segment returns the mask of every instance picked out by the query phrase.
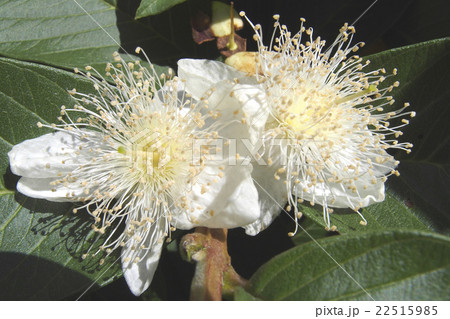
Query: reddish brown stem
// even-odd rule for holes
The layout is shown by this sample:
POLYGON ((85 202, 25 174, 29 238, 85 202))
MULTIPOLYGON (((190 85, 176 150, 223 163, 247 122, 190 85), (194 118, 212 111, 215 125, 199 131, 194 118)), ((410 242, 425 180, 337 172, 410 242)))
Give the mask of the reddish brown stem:
POLYGON ((222 296, 228 297, 232 297, 234 290, 237 286, 245 286, 248 282, 237 274, 231 265, 231 259, 227 250, 227 229, 211 229, 203 227, 198 227, 193 234, 185 235, 182 239, 180 248, 182 253, 188 261, 194 261, 197 263, 195 272, 191 287, 191 300, 222 300, 222 296))

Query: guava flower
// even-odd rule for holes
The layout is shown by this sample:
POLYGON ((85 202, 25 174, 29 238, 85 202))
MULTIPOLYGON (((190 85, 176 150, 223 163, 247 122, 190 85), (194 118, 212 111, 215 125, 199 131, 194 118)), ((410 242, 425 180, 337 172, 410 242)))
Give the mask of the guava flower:
MULTIPOLYGON (((132 292, 138 296, 149 286, 155 272, 164 242, 178 225, 186 229, 198 226, 231 228, 245 225, 255 221, 259 216, 256 191, 251 180, 251 168, 230 166, 224 161, 214 160, 210 153, 216 152, 214 141, 218 139, 217 129, 226 126, 227 114, 221 114, 204 100, 194 100, 182 90, 183 83, 177 78, 160 80, 152 65, 150 69, 140 66, 139 61, 126 63, 116 52, 115 63, 106 66, 106 77, 112 85, 94 69, 87 67, 85 72, 74 70, 92 81, 97 94, 89 94, 71 90, 76 105, 72 107, 61 106, 60 124, 37 123, 39 127, 51 128, 56 131, 18 144, 8 153, 12 172, 21 176, 17 186, 18 191, 28 196, 53 201, 81 202, 80 206, 74 209, 74 213, 86 211, 94 218, 93 231, 104 235, 104 241, 98 251, 85 253, 95 255, 103 251, 108 255, 118 248, 122 248, 121 260, 125 278, 132 292)), ((215 96, 211 90, 205 97, 215 96)))
MULTIPOLYGON (((260 108, 249 116, 246 121, 251 139, 260 141, 251 152, 254 184, 258 187, 261 210, 261 219, 246 227, 247 233, 253 235, 267 227, 280 212, 282 207, 293 213, 296 220, 295 234, 301 214, 298 209, 298 204, 307 201, 312 205, 318 204, 323 207, 323 218, 328 230, 336 230, 329 217, 334 208, 351 208, 361 216, 363 226, 367 223, 358 209, 384 200, 387 176, 400 174, 395 168, 399 163, 388 153, 387 149, 401 149, 409 153, 412 145, 408 143, 400 143, 396 140, 402 133, 400 129, 409 123, 403 116, 414 116, 415 112, 403 112, 408 105, 395 109, 391 106, 395 102, 389 94, 399 83, 382 88, 381 83, 389 76, 384 69, 365 72, 364 68, 370 63, 353 54, 365 43, 351 44, 355 28, 346 24, 340 30, 338 37, 328 47, 320 37, 313 39, 313 29, 304 27, 305 20, 301 18, 300 31, 294 35, 279 23, 279 16, 275 14, 275 30, 267 47, 264 43, 260 26, 254 24, 242 13, 254 30, 259 52, 238 53, 227 62, 245 73, 257 83, 251 87, 256 93, 239 86, 233 94, 251 96, 261 102, 260 108)), ((215 61, 217 73, 224 74, 230 73, 230 66, 215 61)), ((234 76, 241 82, 250 82, 241 73, 240 77, 234 76)), ((200 69, 201 61, 189 61, 200 69)), ((190 66, 184 73, 193 73, 194 67, 190 66)))

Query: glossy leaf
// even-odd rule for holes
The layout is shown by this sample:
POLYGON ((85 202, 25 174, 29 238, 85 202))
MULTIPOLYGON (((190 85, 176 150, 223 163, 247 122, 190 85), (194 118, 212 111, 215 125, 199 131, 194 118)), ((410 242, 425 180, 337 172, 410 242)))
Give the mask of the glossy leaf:
POLYGON ((36 0, 34 1, 0 1, 0 53, 3 55, 25 60, 37 61, 68 68, 83 67, 88 64, 92 65, 103 64, 110 60, 113 52, 119 50, 120 34, 116 24, 115 8, 102 1, 74 1, 36 0))
POLYGON ((322 225, 313 219, 303 216, 299 222, 299 228, 297 232, 294 237, 291 238, 295 245, 299 245, 310 241, 315 240, 326 237, 333 236, 339 234, 336 232, 326 231, 322 225))
POLYGON ((447 193, 450 188, 450 163, 448 159, 448 151, 450 147, 450 128, 447 122, 450 115, 448 104, 450 97, 448 86, 450 79, 450 37, 400 48, 384 52, 368 57, 372 63, 371 68, 384 66, 388 71, 394 68, 398 68, 398 75, 387 79, 388 84, 396 80, 400 82, 400 87, 392 92, 399 106, 408 101, 411 105, 410 109, 415 111, 417 115, 410 120, 410 124, 402 129, 404 134, 401 138, 402 141, 408 141, 414 144, 411 154, 407 155, 403 152, 394 155, 400 160, 399 170, 402 175, 398 178, 390 178, 390 186, 422 221, 435 230, 445 233, 450 232, 450 214, 449 216, 450 198, 447 193))
MULTIPOLYGON (((190 24, 190 17, 185 7, 177 6, 168 12, 160 15, 134 21, 134 16, 139 2, 135 0, 126 1, 100 0, 30 0, 12 1, 0 0, 0 55, 17 59, 43 63, 49 65, 70 69, 76 67, 81 68, 89 64, 98 69, 103 69, 105 64, 110 61, 113 52, 118 51, 132 59, 136 59, 135 48, 141 46, 154 64, 175 66, 179 58, 204 53, 208 50, 205 46, 198 48, 192 40, 190 24)), ((213 49, 210 54, 218 55, 217 49, 213 49)))
POLYGON ((371 232, 348 235, 335 236, 297 246, 274 258, 262 267, 251 277, 248 291, 251 295, 264 300, 446 300, 450 297, 448 289, 450 282, 450 257, 448 253, 450 246, 450 238, 426 232, 400 231, 371 232))
POLYGON ((163 12, 178 4, 187 1, 185 0, 142 0, 137 10, 136 15, 136 19, 142 18, 148 16, 155 15, 163 12))
MULTIPOLYGON (((396 196, 391 192, 387 192, 386 197, 384 201, 359 210, 367 222, 366 227, 361 224, 362 219, 357 213, 350 209, 337 209, 330 215, 332 225, 336 226, 339 233, 360 232, 391 229, 407 229, 428 230, 427 226, 421 222, 411 209, 407 205, 404 201, 396 196)), ((322 215, 322 207, 318 205, 312 207, 306 204, 300 206, 301 211, 309 218, 313 220, 324 228, 325 224, 322 215)))

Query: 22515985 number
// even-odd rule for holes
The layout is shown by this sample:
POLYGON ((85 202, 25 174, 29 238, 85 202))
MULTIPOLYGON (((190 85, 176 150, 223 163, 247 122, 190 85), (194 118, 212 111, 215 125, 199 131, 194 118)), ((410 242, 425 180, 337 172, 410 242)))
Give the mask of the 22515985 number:
POLYGON ((434 316, 438 314, 437 306, 376 306, 377 310, 375 315, 406 315, 410 316, 415 315, 413 316, 422 315, 430 315, 434 316))

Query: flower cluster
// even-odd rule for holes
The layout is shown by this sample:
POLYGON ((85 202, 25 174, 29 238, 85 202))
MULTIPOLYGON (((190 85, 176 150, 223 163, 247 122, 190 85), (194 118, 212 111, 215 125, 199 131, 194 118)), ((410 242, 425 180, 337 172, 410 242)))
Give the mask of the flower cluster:
POLYGON ((292 35, 275 15, 275 29, 269 45, 265 45, 260 27, 247 20, 255 31, 259 52, 237 54, 224 63, 215 61, 184 59, 178 62, 178 77, 158 75, 151 64, 147 69, 139 61, 125 62, 116 52, 114 64, 107 64, 105 77, 90 67, 75 71, 92 82, 96 93, 70 92, 74 99, 74 106, 62 106, 59 124, 37 123, 41 127, 51 128, 56 131, 16 145, 9 153, 11 172, 21 176, 17 186, 18 191, 28 196, 50 200, 80 202, 74 213, 85 211, 94 218, 93 230, 106 237, 99 251, 88 251, 85 256, 105 251, 107 256, 120 247, 124 275, 132 292, 139 296, 149 285, 157 266, 163 243, 176 228, 189 229, 199 226, 218 228, 244 227, 249 235, 254 235, 267 227, 283 208, 294 213, 296 224, 301 215, 297 204, 305 201, 323 206, 324 220, 328 230, 335 230, 330 218, 333 208, 352 208, 366 222, 358 209, 384 200, 384 183, 389 175, 398 175, 397 162, 386 150, 396 148, 409 152, 412 145, 397 142, 401 127, 409 122, 403 118, 400 125, 391 128, 389 120, 415 113, 390 107, 395 102, 388 94, 398 83, 382 88, 382 83, 388 75, 384 69, 364 72, 368 63, 354 54, 364 43, 351 44, 355 29, 347 24, 342 27, 336 40, 328 47, 321 38, 313 38, 313 30, 305 28, 302 18, 299 32, 292 35))
MULTIPOLYGON (((312 205, 319 204, 323 207, 323 216, 327 230, 336 230, 329 217, 334 208, 350 208, 360 215, 362 226, 367 223, 358 209, 384 200, 385 184, 388 176, 400 174, 395 168, 399 163, 388 153, 387 149, 401 149, 410 152, 411 144, 397 142, 402 127, 410 122, 404 117, 398 126, 390 126, 389 120, 407 116, 414 117, 415 113, 404 111, 408 104, 400 108, 393 108, 394 100, 389 94, 399 83, 382 88, 382 83, 388 76, 385 69, 364 72, 369 62, 354 54, 365 43, 351 44, 355 28, 346 24, 339 30, 339 36, 328 46, 319 37, 313 38, 313 29, 304 27, 304 18, 300 19, 300 31, 292 35, 279 21, 279 15, 274 16, 274 31, 269 44, 264 44, 260 25, 255 25, 242 13, 255 32, 254 39, 258 45, 259 51, 239 53, 222 63, 202 60, 183 60, 179 62, 179 74, 194 86, 198 79, 207 79, 213 85, 227 79, 237 82, 231 93, 245 116, 244 122, 253 146, 245 155, 252 158, 253 180, 258 190, 262 217, 245 227, 248 234, 254 235, 267 227, 283 208, 294 213, 297 228, 288 235, 294 236, 298 226, 297 220, 302 216, 297 204, 307 201, 312 205), (250 100, 259 107, 246 107, 250 100), (208 70, 214 69, 214 78, 208 70), (237 69, 241 74, 234 74, 237 69)), ((200 92, 194 88, 187 86, 194 96, 200 92)), ((394 68, 393 75, 398 71, 394 68)))

